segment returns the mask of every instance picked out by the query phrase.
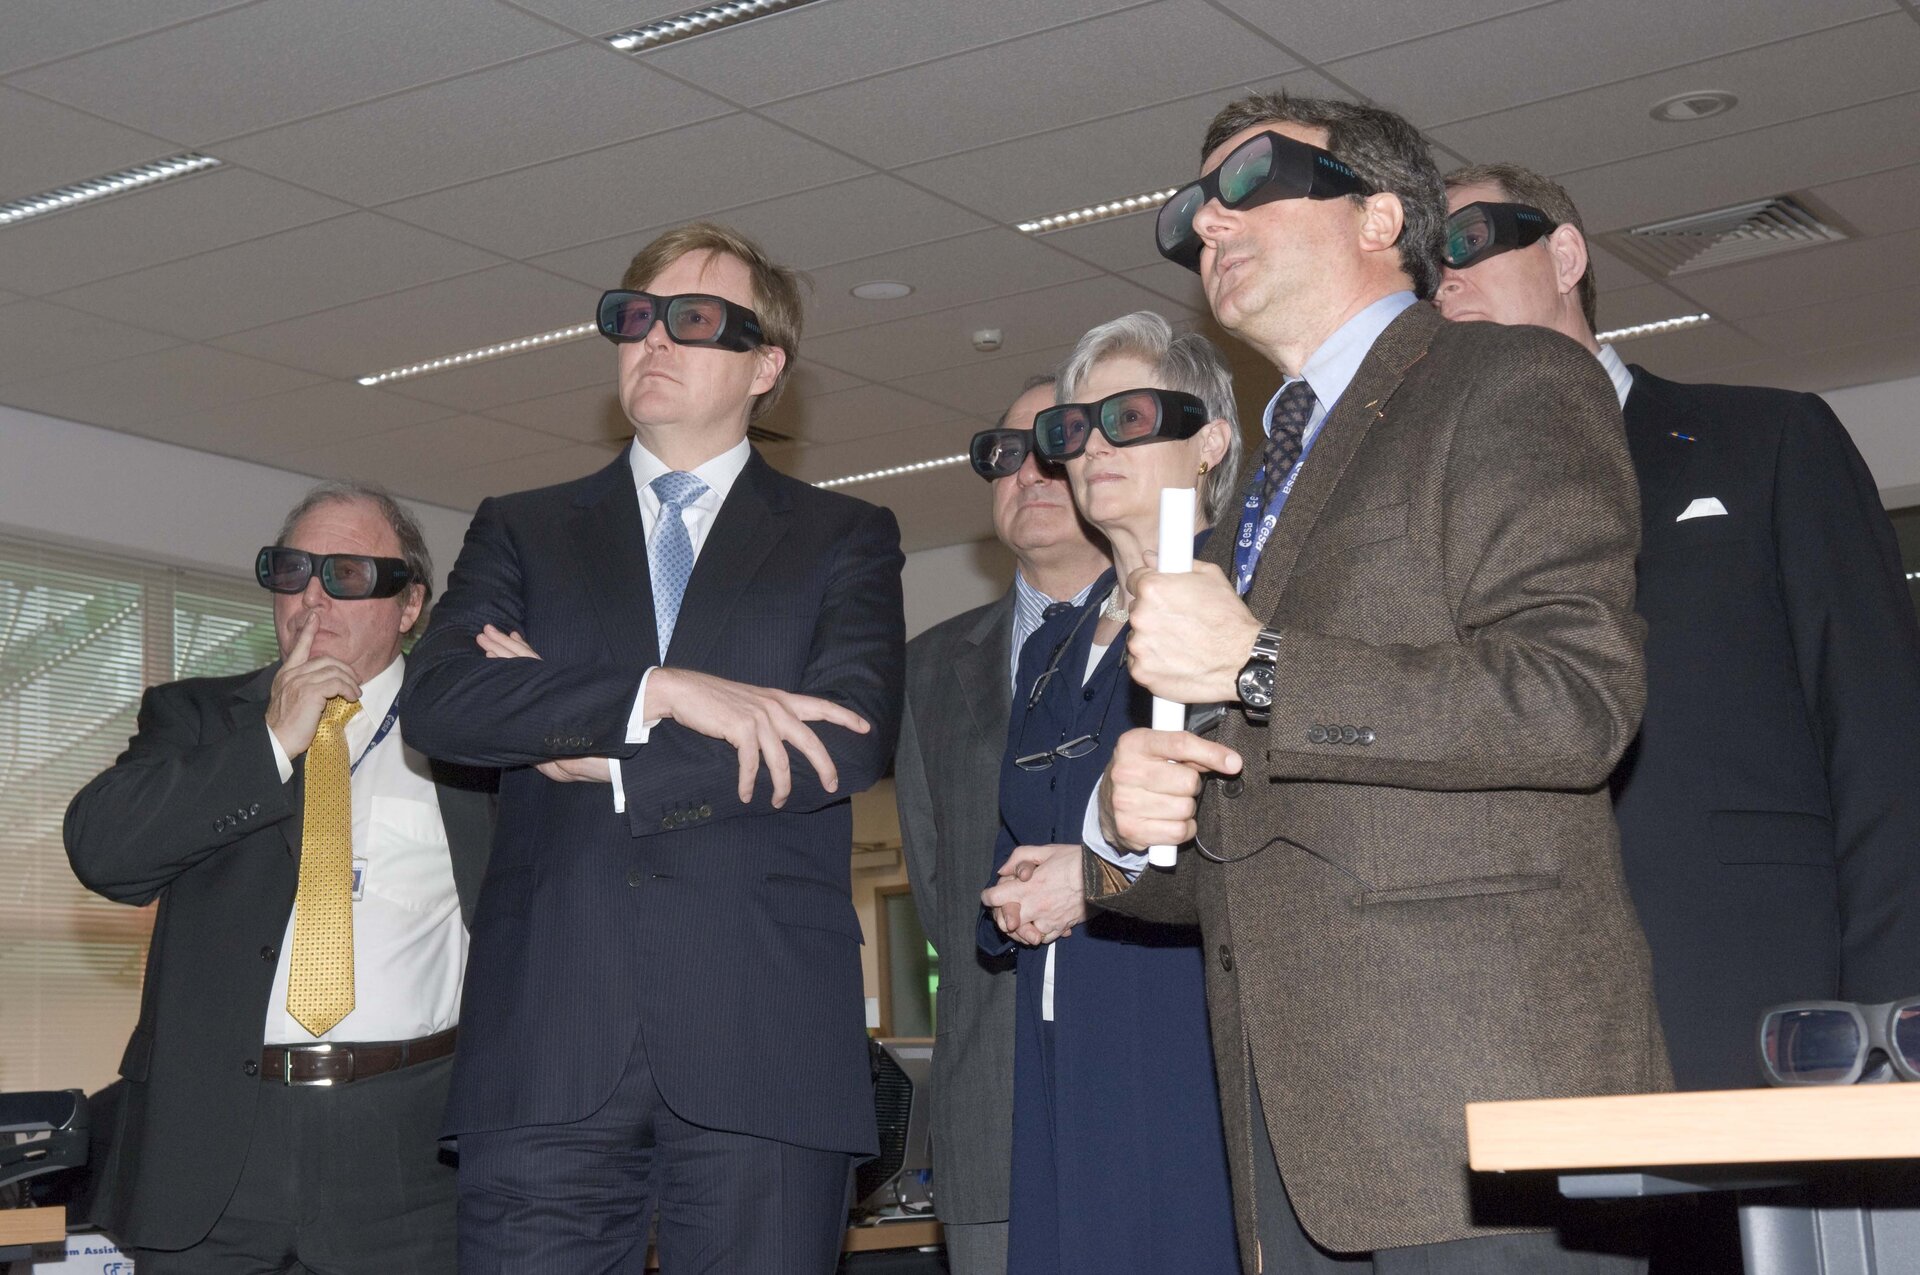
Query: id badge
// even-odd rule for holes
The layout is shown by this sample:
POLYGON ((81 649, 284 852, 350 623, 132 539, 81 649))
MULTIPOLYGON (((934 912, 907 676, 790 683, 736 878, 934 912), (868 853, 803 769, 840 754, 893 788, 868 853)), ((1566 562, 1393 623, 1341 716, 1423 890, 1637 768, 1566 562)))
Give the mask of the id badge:
POLYGON ((368 860, 364 858, 354 857, 351 862, 351 899, 355 902, 363 901, 364 892, 368 860))

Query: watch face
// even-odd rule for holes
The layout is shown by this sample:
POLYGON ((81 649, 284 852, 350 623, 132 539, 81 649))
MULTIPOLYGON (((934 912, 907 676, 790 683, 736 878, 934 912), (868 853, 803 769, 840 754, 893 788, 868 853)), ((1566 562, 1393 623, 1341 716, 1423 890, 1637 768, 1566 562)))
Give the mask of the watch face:
POLYGON ((1237 689, 1242 703, 1250 707, 1259 708, 1270 707, 1273 701, 1275 681, 1275 672, 1272 666, 1260 663, 1253 663, 1242 669, 1237 680, 1237 689))

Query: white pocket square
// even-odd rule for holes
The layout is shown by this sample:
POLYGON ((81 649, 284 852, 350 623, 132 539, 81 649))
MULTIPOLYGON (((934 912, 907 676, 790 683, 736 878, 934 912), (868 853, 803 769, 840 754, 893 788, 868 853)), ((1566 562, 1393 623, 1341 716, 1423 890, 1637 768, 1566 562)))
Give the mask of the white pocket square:
POLYGON ((1719 499, 1712 497, 1695 498, 1675 520, 1684 521, 1695 518, 1715 516, 1725 516, 1728 512, 1719 499))

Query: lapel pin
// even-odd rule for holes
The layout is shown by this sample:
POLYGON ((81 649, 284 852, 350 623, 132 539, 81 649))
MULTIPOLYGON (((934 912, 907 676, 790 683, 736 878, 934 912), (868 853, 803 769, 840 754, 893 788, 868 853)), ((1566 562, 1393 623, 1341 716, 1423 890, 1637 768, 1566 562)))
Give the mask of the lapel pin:
POLYGON ((1678 440, 1690 443, 1697 441, 1694 436, 1678 431, 1669 431, 1669 436, 1678 440))

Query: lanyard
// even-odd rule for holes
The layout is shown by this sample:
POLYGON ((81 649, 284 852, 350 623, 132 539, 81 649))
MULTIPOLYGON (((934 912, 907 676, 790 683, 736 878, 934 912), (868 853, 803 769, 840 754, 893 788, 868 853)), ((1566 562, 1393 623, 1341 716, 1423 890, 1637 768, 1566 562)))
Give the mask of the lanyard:
POLYGON ((398 710, 397 704, 391 708, 374 735, 358 757, 350 766, 349 775, 353 775, 371 752, 382 742, 397 722, 398 710))
POLYGON ((1317 426, 1310 426, 1304 434, 1301 453, 1269 505, 1262 510, 1259 494, 1264 484, 1265 466, 1255 475, 1245 500, 1234 546, 1235 588, 1242 597, 1249 592, 1257 564, 1321 429, 1332 412, 1333 404, 1328 402, 1317 426))

